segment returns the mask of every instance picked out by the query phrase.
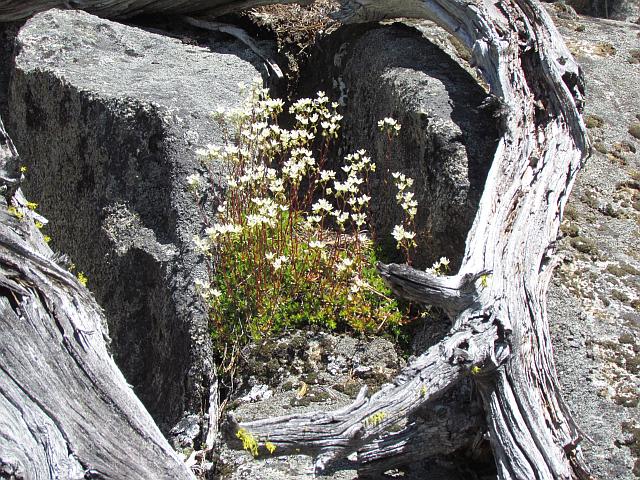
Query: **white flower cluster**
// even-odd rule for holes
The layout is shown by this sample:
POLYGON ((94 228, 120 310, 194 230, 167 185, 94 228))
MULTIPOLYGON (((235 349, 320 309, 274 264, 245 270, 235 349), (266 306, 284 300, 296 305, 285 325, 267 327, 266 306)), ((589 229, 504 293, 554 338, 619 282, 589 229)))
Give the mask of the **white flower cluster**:
POLYGON ((275 271, 279 270, 284 265, 289 261, 288 257, 284 255, 276 256, 275 252, 270 252, 265 255, 265 257, 270 263, 275 271))
POLYGON ((222 294, 222 292, 216 288, 212 288, 210 283, 203 281, 197 278, 195 281, 196 290, 202 297, 207 303, 209 303, 220 297, 222 294))
POLYGON ((242 231, 242 226, 236 224, 230 223, 217 223, 210 227, 205 230, 206 235, 212 240, 214 240, 221 236, 225 236, 231 234, 240 234, 242 231))
POLYGON ((187 177, 187 184, 188 190, 197 193, 199 192, 203 185, 203 179, 201 175, 199 174, 192 174, 187 177))
POLYGON ((298 128, 316 133, 319 125, 322 137, 336 138, 340 126, 340 122, 343 117, 336 112, 338 105, 336 102, 330 103, 324 92, 318 91, 316 99, 311 99, 307 98, 296 101, 290 108, 290 113, 294 115, 297 123, 298 128))
POLYGON ((282 167, 282 174, 291 181, 293 185, 298 185, 306 174, 312 171, 316 164, 315 160, 311 151, 305 148, 294 148, 290 154, 290 159, 285 161, 282 167))
MULTIPOLYGON (((258 285, 257 295, 273 296, 268 283, 275 283, 277 289, 285 288, 286 284, 302 280, 316 282, 327 272, 333 272, 331 281, 347 282, 347 289, 355 298, 363 288, 372 289, 362 278, 366 273, 368 211, 371 198, 366 189, 368 176, 376 170, 376 165, 363 149, 344 157, 344 166, 331 169, 324 167, 331 138, 337 137, 342 116, 337 113, 338 103, 330 103, 324 92, 319 92, 315 98, 298 100, 289 108, 295 123, 292 129, 286 129, 276 125, 276 118, 284 109, 283 101, 269 98, 268 91, 255 84, 244 88, 250 90, 247 102, 241 109, 218 109, 214 114, 224 134, 226 145, 209 145, 196 151, 212 178, 218 178, 221 172, 226 176, 226 200, 219 206, 215 220, 208 219, 210 225, 203 234, 193 238, 198 250, 212 257, 214 250, 222 272, 233 267, 233 262, 242 262, 241 274, 248 285, 258 285), (226 251, 233 252, 234 258, 225 257, 226 251), (335 227, 336 232, 327 230, 328 226, 335 227)), ((409 190, 411 179, 398 176, 400 194, 404 211, 413 219, 417 205, 409 190)), ((404 223, 394 229, 394 238, 408 248, 416 235, 407 229, 411 223, 404 223)), ((221 291, 232 294, 218 283, 218 290, 202 282, 197 288, 208 302, 219 297, 221 291)), ((396 135, 401 125, 389 117, 379 124, 383 131, 396 135)), ((205 180, 198 174, 187 177, 187 185, 196 192, 200 191, 205 180)), ((215 272, 211 282, 218 282, 215 272)))
POLYGON ((408 190, 413 184, 413 179, 400 172, 394 172, 392 175, 395 180, 395 184, 398 190, 396 196, 396 200, 410 220, 414 219, 417 212, 418 203, 414 198, 414 193, 408 190))
POLYGON ((432 275, 440 276, 445 274, 449 271, 449 267, 450 261, 447 257, 442 257, 432 265, 432 267, 426 269, 425 271, 434 274, 432 275))
POLYGON ((378 126, 381 132, 385 133, 391 136, 394 135, 398 135, 401 129, 401 125, 395 119, 388 117, 378 121, 378 126))
POLYGON ((402 225, 397 225, 393 227, 392 235, 396 241, 399 245, 407 240, 411 241, 415 238, 415 233, 410 231, 406 231, 402 225))
POLYGON ((336 271, 338 272, 342 272, 350 270, 354 263, 352 259, 348 257, 344 257, 340 262, 336 264, 336 271))
POLYGON ((409 254, 411 248, 416 246, 415 237, 415 233, 410 227, 414 225, 414 220, 417 213, 418 202, 414 198, 414 193, 409 190, 413 185, 413 179, 400 172, 394 172, 392 175, 395 185, 398 190, 396 196, 396 200, 404 212, 405 218, 402 224, 396 225, 392 231, 392 235, 396 241, 399 249, 404 249, 408 257, 406 261, 410 261, 409 254))

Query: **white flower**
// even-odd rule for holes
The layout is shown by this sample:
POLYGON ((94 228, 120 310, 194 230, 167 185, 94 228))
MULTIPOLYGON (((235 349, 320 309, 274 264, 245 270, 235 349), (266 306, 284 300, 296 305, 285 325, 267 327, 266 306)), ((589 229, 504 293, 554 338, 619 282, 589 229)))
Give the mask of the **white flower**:
POLYGON ((331 213, 336 219, 336 223, 341 226, 347 221, 349 217, 349 213, 347 212, 343 212, 335 211, 331 213))
POLYGON ((284 182, 281 178, 277 178, 273 180, 272 180, 270 184, 269 185, 269 190, 270 190, 274 193, 279 193, 284 192, 284 182))
POLYGON ((274 222, 269 218, 264 215, 256 214, 249 214, 246 219, 247 221, 247 226, 251 228, 265 224, 270 225, 274 222))
POLYGON ((387 117, 382 120, 378 121, 378 126, 382 132, 392 133, 396 134, 401 130, 401 125, 394 118, 387 117))
POLYGON ((197 251, 201 253, 205 254, 209 252, 211 246, 207 238, 203 238, 198 235, 192 237, 197 251))
POLYGON ((309 248, 314 249, 320 249, 324 247, 325 245, 325 243, 321 241, 315 240, 313 240, 309 242, 309 248))
POLYGON ((443 275, 449 271, 449 267, 450 261, 447 257, 442 257, 433 264, 431 268, 427 268, 426 271, 438 276, 443 275))
POLYGON ((217 223, 212 226, 206 229, 205 233, 211 240, 215 240, 219 236, 224 236, 230 234, 238 234, 242 232, 242 226, 237 224, 229 223, 217 223))
POLYGON ((362 213, 355 213, 357 214, 352 214, 352 218, 357 227, 360 228, 365 224, 366 220, 366 214, 362 213))
POLYGON ((411 240, 415 237, 415 233, 410 231, 406 231, 402 225, 396 225, 392 231, 392 235, 396 241, 396 242, 401 243, 404 239, 411 240))
POLYGON ((322 182, 326 182, 330 180, 335 179, 336 173, 335 171, 331 170, 324 170, 320 171, 320 179, 322 182))
POLYGON ((360 206, 362 206, 368 203, 371 199, 371 197, 365 194, 364 194, 360 197, 358 197, 357 201, 360 206))
POLYGON ((353 261, 350 257, 345 257, 343 260, 336 265, 336 270, 339 272, 345 271, 353 265, 353 261))
POLYGON ((282 266, 284 264, 288 261, 288 257, 283 255, 275 259, 272 263, 274 270, 279 270, 282 266))
POLYGON ((312 211, 315 213, 322 211, 327 211, 325 212, 330 213, 333 209, 333 207, 330 202, 323 198, 320 198, 312 207, 312 211))
POLYGON ((196 174, 189 175, 187 178, 187 183, 189 190, 193 191, 197 191, 201 188, 202 184, 202 179, 201 175, 196 173, 196 174))

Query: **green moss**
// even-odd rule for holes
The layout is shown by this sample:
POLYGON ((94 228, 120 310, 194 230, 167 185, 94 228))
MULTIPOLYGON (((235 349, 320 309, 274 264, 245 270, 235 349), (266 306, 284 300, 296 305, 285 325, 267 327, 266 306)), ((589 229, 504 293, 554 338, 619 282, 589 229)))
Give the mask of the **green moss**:
POLYGON ((364 425, 368 427, 374 427, 379 425, 385 419, 387 415, 384 411, 380 411, 373 414, 364 420, 364 425))
POLYGON ((597 247, 594 241, 590 239, 580 236, 571 239, 570 244, 573 248, 582 253, 587 254, 592 254, 597 253, 597 247))
POLYGON ((566 222, 561 225, 560 229, 564 236, 572 237, 576 237, 579 236, 580 231, 578 226, 574 223, 570 222, 566 222))
POLYGON ((619 265, 608 265, 606 269, 607 272, 612 274, 618 277, 622 277, 628 275, 640 275, 640 271, 628 263, 623 262, 619 265))
POLYGON ((590 129, 593 128, 599 128, 603 127, 604 123, 604 121, 600 116, 591 114, 593 115, 587 115, 585 118, 585 123, 586 127, 590 129))
POLYGON ((620 335, 618 339, 618 341, 622 344, 633 344, 635 340, 633 335, 629 333, 623 333, 625 334, 620 335))
POLYGON ((616 50, 614 46, 609 42, 598 42, 594 48, 594 54, 604 57, 612 56, 616 54, 616 50))
POLYGON ((595 142, 593 146, 594 149, 600 153, 604 155, 608 154, 608 150, 605 144, 601 142, 595 142))
POLYGON ((571 206, 573 205, 567 205, 564 211, 564 218, 568 220, 577 220, 578 218, 578 212, 575 207, 571 206))
POLYGON ((334 387, 336 390, 343 393, 351 398, 355 398, 359 392, 362 387, 362 384, 355 380, 350 379, 334 387))
POLYGON ((289 391, 295 389, 293 382, 289 381, 287 381, 282 384, 282 391, 289 391))
POLYGON ((625 293, 618 290, 613 290, 611 294, 612 297, 617 300, 623 303, 625 303, 629 301, 629 297, 625 293))
POLYGON ((600 204, 600 202, 597 197, 596 194, 590 191, 586 191, 581 197, 582 202, 594 209, 597 210, 600 204))

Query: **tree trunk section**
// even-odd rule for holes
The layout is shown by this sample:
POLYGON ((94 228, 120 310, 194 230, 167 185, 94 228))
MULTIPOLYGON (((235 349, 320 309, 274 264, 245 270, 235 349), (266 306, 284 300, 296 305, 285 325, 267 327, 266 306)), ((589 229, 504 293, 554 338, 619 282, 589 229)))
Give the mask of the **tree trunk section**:
MULTIPOLYGON (((0 477, 38 479, 128 478, 161 479, 195 479, 173 451, 116 366, 109 352, 105 318, 91 295, 72 274, 58 265, 33 220, 46 221, 26 207, 26 202, 19 189, 8 204, 4 195, 0 200, 0 477)), ((17 185, 18 157, 0 119, 0 159, 4 187, 17 185)))
POLYGON ((398 295, 441 307, 453 319, 450 334, 407 367, 394 381, 369 398, 364 390, 353 404, 339 411, 297 415, 237 424, 231 415, 226 429, 233 434, 241 428, 261 442, 270 441, 282 452, 302 451, 315 455, 320 470, 336 459, 359 450, 363 459, 393 453, 394 435, 398 438, 395 444, 407 443, 408 429, 401 434, 384 434, 389 427, 401 423, 424 405, 438 400, 464 377, 472 377, 481 395, 499 479, 555 479, 590 478, 579 449, 580 434, 563 401, 557 381, 546 313, 546 294, 554 264, 552 253, 563 210, 576 175, 590 147, 581 115, 583 88, 581 72, 545 11, 533 0, 470 1, 462 0, 344 0, 339 18, 346 22, 365 22, 397 17, 425 18, 438 22, 472 51, 472 62, 489 84, 494 101, 486 107, 493 109, 503 131, 472 228, 468 234, 464 259, 458 274, 444 279, 400 265, 380 265, 381 274, 398 295))

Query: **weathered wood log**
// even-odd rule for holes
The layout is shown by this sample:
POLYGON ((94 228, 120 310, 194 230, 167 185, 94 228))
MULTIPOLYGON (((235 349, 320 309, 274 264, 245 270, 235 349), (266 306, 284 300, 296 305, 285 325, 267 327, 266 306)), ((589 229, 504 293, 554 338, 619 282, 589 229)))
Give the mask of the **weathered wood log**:
POLYGON ((204 12, 214 16, 218 16, 258 6, 276 3, 295 3, 308 4, 314 0, 169 0, 14 0, 1 0, 0 5, 0 22, 6 22, 19 20, 27 18, 39 12, 54 8, 69 8, 83 10, 107 18, 126 18, 142 14, 189 14, 204 12))
MULTIPOLYGON (((70 272, 58 265, 32 218, 33 213, 25 206, 19 190, 8 205, 6 196, 0 197, 0 477, 39 479, 125 478, 190 479, 195 478, 171 448, 116 366, 108 350, 105 319, 100 308, 91 295, 70 272)), ((3 172, 8 170, 10 187, 16 185, 14 171, 18 163, 17 155, 0 119, 0 161, 3 172)))
MULTIPOLYGON (((546 293, 554 266, 553 249, 563 210, 576 175, 590 148, 581 116, 583 89, 581 72, 545 11, 533 0, 503 0, 499 2, 456 0, 344 0, 340 18, 343 22, 365 22, 397 17, 427 18, 439 23, 471 50, 473 62, 490 86, 503 130, 474 223, 468 235, 464 259, 458 274, 444 280, 400 266, 380 266, 380 271, 395 291, 412 299, 439 305, 451 316, 453 325, 448 336, 409 365, 394 382, 368 398, 364 389, 353 404, 338 411, 280 417, 238 424, 231 415, 227 427, 231 439, 240 428, 260 442, 270 441, 282 453, 300 451, 316 456, 319 469, 354 451, 367 451, 384 430, 403 422, 422 405, 436 401, 464 377, 472 376, 482 398, 499 479, 551 479, 590 478, 579 448, 580 434, 562 399, 557 382, 545 308, 546 293)), ((398 442, 406 442, 406 435, 399 435, 398 442)))

